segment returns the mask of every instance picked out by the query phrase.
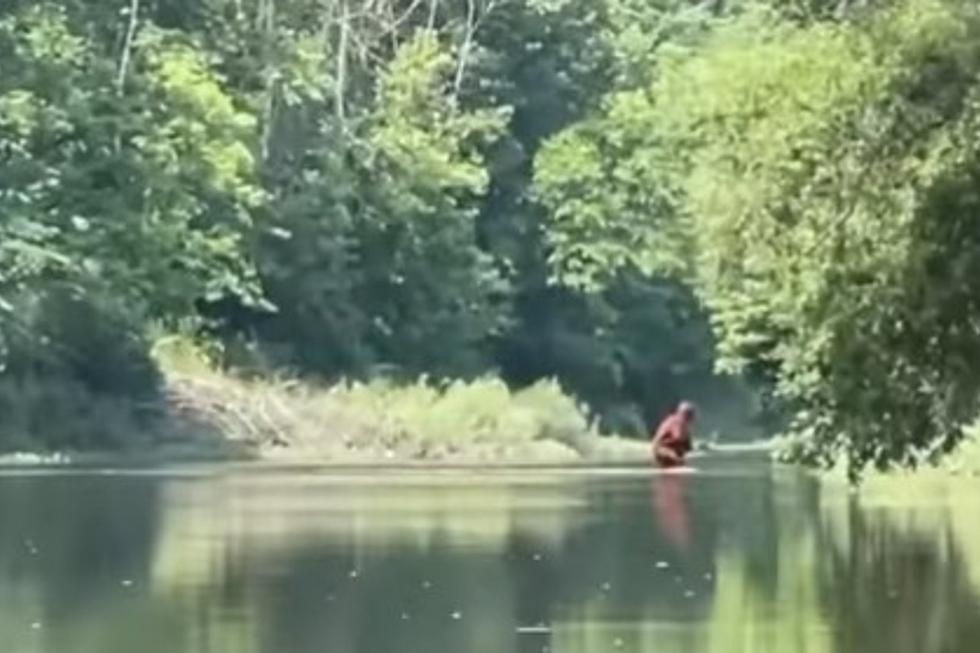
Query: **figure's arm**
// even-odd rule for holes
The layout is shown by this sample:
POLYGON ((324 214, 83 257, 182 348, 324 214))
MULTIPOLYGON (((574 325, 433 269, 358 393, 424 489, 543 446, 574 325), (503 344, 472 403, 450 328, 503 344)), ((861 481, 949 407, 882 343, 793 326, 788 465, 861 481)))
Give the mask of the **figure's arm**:
POLYGON ((683 438, 679 441, 679 447, 682 451, 682 454, 686 455, 688 453, 692 450, 692 443, 689 433, 683 438))
POLYGON ((693 447, 692 442, 692 435, 689 426, 685 425, 680 428, 680 432, 678 438, 678 448, 682 451, 682 455, 685 455, 691 451, 693 447))

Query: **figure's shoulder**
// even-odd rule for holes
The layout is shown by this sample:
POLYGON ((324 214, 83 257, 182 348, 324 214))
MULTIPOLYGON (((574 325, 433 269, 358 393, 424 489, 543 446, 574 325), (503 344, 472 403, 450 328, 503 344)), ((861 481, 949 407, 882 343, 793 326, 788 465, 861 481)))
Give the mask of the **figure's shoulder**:
POLYGON ((678 424, 678 416, 672 412, 660 421, 657 431, 662 431, 668 429, 675 429, 678 424))

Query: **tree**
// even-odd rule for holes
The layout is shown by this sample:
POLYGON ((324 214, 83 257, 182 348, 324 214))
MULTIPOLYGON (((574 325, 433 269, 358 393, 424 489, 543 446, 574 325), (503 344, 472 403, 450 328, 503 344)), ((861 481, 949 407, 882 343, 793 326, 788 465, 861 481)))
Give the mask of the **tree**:
MULTIPOLYGON (((255 183, 250 144, 253 121, 236 107, 205 57, 178 36, 146 26, 137 32, 131 19, 119 24, 126 42, 121 60, 95 37, 106 25, 86 22, 70 9, 43 3, 0 18, 0 54, 5 72, 0 84, 0 337, 3 341, 8 381, 16 386, 36 378, 60 380, 78 387, 73 392, 144 397, 155 390, 159 378, 148 357, 144 326, 151 318, 172 325, 196 317, 199 300, 232 295, 247 303, 261 303, 253 267, 244 255, 243 240, 251 226, 251 212, 262 195, 255 183)), ((37 410, 52 410, 46 398, 37 397, 37 410)))
MULTIPOLYGON (((863 20, 793 24, 764 11, 750 12, 716 31, 703 47, 667 59, 648 95, 617 97, 606 117, 617 128, 632 124, 646 139, 633 147, 633 157, 649 162, 648 172, 616 185, 633 203, 653 192, 670 204, 646 223, 650 236, 635 235, 643 221, 631 223, 627 241, 616 230, 619 216, 600 206, 573 243, 599 242, 583 249, 602 267, 609 261, 638 259, 630 245, 663 233, 660 223, 672 220, 682 237, 675 239, 676 250, 690 253, 688 275, 711 313, 723 368, 735 370, 755 369, 773 380, 776 395, 793 411, 791 456, 826 465, 845 456, 854 475, 866 465, 910 464, 949 448, 959 438, 961 424, 976 414, 980 378, 964 363, 977 353, 977 317, 968 275, 978 261, 973 237, 976 196, 970 191, 977 172, 976 125, 977 16, 972 6, 952 0, 908 0, 863 20)), ((557 187, 544 160, 540 167, 545 193, 557 187)), ((556 223, 562 238, 584 221, 577 212, 570 228, 556 223)), ((567 152, 571 147, 557 142, 554 151, 567 152)))

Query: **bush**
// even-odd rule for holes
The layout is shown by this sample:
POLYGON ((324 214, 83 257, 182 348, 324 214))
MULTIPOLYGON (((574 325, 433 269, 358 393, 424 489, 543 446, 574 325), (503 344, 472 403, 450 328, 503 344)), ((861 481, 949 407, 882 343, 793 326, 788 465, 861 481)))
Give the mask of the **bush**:
POLYGON ((150 413, 137 402, 94 392, 78 381, 28 375, 0 379, 0 450, 9 451, 43 450, 76 451, 99 449, 120 449, 147 442, 149 438, 150 413))
POLYGON ((149 426, 150 410, 161 397, 162 377, 148 353, 149 347, 142 333, 138 312, 106 296, 82 293, 73 288, 51 286, 44 292, 14 301, 14 311, 0 320, 4 369, 0 382, 0 448, 10 450, 15 448, 54 449, 118 448, 136 437, 149 426))
POLYGON ((172 373, 169 386, 173 406, 199 423, 209 424, 232 440, 243 441, 260 448, 276 446, 322 459, 408 460, 478 459, 511 461, 570 460, 596 452, 599 436, 585 415, 585 411, 554 382, 544 381, 518 391, 512 391, 499 379, 483 378, 468 382, 456 381, 438 385, 424 378, 406 386, 385 379, 362 383, 342 383, 327 389, 293 381, 245 379, 211 371, 208 375, 172 373))
POLYGON ((413 385, 397 386, 385 381, 342 386, 335 396, 346 409, 365 416, 375 416, 383 430, 389 433, 389 444, 396 446, 411 443, 422 453, 453 453, 474 445, 492 445, 504 447, 543 441, 557 442, 581 453, 588 449, 588 442, 597 436, 585 417, 584 411, 552 381, 544 381, 513 393, 502 380, 491 378, 482 378, 471 382, 455 381, 440 389, 432 385, 423 378, 413 385))

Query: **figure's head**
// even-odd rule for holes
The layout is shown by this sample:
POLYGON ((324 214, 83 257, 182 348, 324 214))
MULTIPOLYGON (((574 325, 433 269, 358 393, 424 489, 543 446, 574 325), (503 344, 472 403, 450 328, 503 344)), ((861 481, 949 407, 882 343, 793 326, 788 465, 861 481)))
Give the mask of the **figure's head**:
POLYGON ((693 421, 695 417, 695 408, 693 404, 687 401, 682 401, 678 406, 678 413, 687 421, 693 421))

